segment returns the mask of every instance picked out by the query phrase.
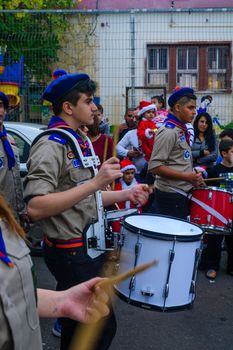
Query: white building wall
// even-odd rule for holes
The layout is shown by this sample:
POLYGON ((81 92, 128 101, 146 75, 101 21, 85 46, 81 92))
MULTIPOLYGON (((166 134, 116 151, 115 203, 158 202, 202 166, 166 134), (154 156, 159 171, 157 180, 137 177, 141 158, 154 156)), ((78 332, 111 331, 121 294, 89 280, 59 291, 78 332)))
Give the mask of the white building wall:
MULTIPOLYGON (((105 109, 105 114, 109 117, 111 124, 117 124, 122 121, 125 109, 125 87, 132 85, 132 58, 130 24, 130 19, 134 15, 135 23, 135 86, 145 86, 145 73, 146 49, 148 44, 168 43, 193 42, 201 41, 206 42, 232 42, 233 34, 233 12, 179 12, 177 11, 173 13, 136 13, 132 15, 127 13, 105 14, 100 14, 98 18, 98 23, 95 34, 98 45, 96 56, 97 66, 96 78, 99 84, 99 89, 101 101, 105 109)), ((199 97, 209 92, 213 97, 211 113, 219 116, 221 121, 225 124, 229 122, 233 119, 233 106, 232 93, 213 93, 212 91, 196 92, 199 97)), ((142 99, 149 99, 153 92, 142 91, 142 96, 137 95, 136 105, 142 99)))

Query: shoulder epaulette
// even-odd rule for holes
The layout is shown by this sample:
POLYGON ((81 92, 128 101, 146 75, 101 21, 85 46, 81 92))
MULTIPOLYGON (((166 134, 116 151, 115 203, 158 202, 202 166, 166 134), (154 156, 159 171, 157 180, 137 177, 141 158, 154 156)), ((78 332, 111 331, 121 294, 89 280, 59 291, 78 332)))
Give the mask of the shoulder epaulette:
POLYGON ((166 128, 171 128, 171 129, 175 128, 175 126, 172 122, 171 124, 169 121, 164 124, 166 128))
POLYGON ((54 133, 55 134, 51 134, 48 138, 48 140, 51 140, 62 144, 63 145, 67 143, 67 140, 61 137, 61 136, 54 133))

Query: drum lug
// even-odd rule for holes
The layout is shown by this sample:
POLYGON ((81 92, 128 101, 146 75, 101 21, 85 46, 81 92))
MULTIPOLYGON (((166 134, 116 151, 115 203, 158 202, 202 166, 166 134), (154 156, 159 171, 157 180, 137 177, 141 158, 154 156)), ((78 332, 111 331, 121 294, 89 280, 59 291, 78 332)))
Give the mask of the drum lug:
POLYGON ((231 196, 230 199, 230 203, 233 203, 233 196, 231 196))
POLYGON ((168 282, 165 286, 164 293, 164 297, 167 298, 169 293, 169 285, 168 282))
POLYGON ((130 291, 135 290, 135 276, 133 276, 130 280, 129 285, 129 289, 130 291))
POLYGON ((212 200, 212 192, 209 192, 208 195, 208 199, 211 200, 212 200))
POLYGON ((195 294, 196 286, 196 284, 194 280, 192 280, 191 283, 190 288, 190 292, 191 294, 195 294))
POLYGON ((154 294, 154 290, 151 290, 150 287, 145 288, 147 289, 141 289, 141 294, 144 296, 148 297, 152 297, 154 294))

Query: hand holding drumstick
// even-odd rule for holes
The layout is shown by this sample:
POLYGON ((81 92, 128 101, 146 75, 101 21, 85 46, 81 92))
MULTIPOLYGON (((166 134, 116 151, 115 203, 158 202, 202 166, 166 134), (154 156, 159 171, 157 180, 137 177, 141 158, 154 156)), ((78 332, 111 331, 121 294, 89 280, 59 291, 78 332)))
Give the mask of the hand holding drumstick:
MULTIPOLYGON (((77 348, 80 350, 89 350, 94 349, 97 342, 99 338, 101 332, 105 324, 106 319, 102 319, 102 320, 96 323, 92 323, 88 325, 82 326, 78 329, 74 337, 70 350, 76 350, 77 348), (78 347, 75 345, 78 344, 78 347)), ((135 268, 124 273, 120 275, 105 279, 101 281, 97 284, 96 288, 104 288, 102 289, 108 288, 113 285, 119 283, 128 278, 149 268, 158 264, 158 260, 154 260, 150 262, 140 265, 135 268)))

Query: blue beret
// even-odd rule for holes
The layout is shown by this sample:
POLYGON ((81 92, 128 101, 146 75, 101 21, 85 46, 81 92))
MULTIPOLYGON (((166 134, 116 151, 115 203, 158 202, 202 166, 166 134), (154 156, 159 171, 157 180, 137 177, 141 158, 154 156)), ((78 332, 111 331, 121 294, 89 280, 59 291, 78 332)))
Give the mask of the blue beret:
POLYGON ((7 96, 2 92, 0 92, 0 102, 1 100, 3 104, 5 109, 7 109, 9 105, 9 100, 7 96))
POLYGON ((173 107, 178 100, 183 97, 190 94, 194 95, 194 90, 190 88, 186 87, 182 87, 184 88, 175 89, 171 95, 168 100, 168 103, 170 107, 173 107))
POLYGON ((42 96, 43 99, 48 101, 52 103, 54 103, 58 101, 68 93, 81 81, 90 79, 88 75, 84 73, 79 73, 81 74, 66 74, 51 82, 47 87, 44 92, 42 96))

